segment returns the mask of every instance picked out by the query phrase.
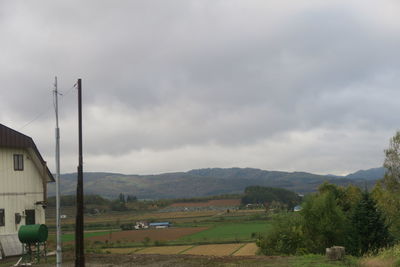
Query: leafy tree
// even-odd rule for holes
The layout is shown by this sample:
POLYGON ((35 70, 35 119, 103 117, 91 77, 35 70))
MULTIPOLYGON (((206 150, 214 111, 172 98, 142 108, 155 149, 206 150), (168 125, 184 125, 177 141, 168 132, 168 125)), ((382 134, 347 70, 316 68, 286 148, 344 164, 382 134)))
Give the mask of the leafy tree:
POLYGON ((387 170, 383 179, 383 183, 389 191, 393 191, 398 192, 400 191, 400 131, 398 131, 395 136, 391 138, 390 142, 389 147, 385 152, 385 156, 384 166, 387 170))
POLYGON ((372 198, 368 192, 365 192, 355 209, 351 221, 351 226, 349 235, 350 239, 347 247, 350 253, 356 256, 360 256, 368 252, 376 253, 378 249, 390 245, 392 242, 392 237, 390 236, 388 228, 384 221, 382 214, 376 207, 376 203, 372 198))
POLYGON ((334 245, 343 245, 345 240, 346 216, 338 204, 333 193, 328 191, 322 194, 318 194, 312 195, 306 199, 301 212, 304 219, 304 233, 309 243, 308 246, 313 253, 323 253, 327 247, 330 247, 334 245))
POLYGON ((305 248, 305 239, 303 225, 303 218, 300 214, 292 213, 283 213, 275 216, 272 222, 271 230, 269 231, 267 235, 261 237, 257 240, 257 244, 260 248, 263 253, 267 255, 280 255, 284 254, 287 255, 307 252, 305 248))
POLYGON ((343 193, 338 201, 338 203, 346 214, 351 215, 354 209, 362 198, 362 192, 360 188, 356 186, 352 185, 350 185, 345 188, 343 193))
POLYGON ((321 194, 328 193, 328 192, 332 194, 336 200, 338 205, 339 205, 343 212, 349 215, 351 214, 351 210, 355 207, 361 198, 362 193, 359 187, 352 185, 350 185, 346 187, 339 186, 326 182, 325 182, 318 187, 318 192, 321 194))
POLYGON ((400 130, 390 140, 389 148, 385 150, 385 155, 384 166, 386 170, 384 177, 379 181, 374 188, 373 193, 373 197, 376 199, 378 207, 384 212, 387 222, 389 229, 396 238, 400 239, 400 216, 398 211, 398 207, 400 207, 400 130))
POLYGON ((325 181, 325 182, 318 187, 318 190, 319 194, 330 193, 334 196, 335 199, 339 199, 343 194, 343 188, 325 181))

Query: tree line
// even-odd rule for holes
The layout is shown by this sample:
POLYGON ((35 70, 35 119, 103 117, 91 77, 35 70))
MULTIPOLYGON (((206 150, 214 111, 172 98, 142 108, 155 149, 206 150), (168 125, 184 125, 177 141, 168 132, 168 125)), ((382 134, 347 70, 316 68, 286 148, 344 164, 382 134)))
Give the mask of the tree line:
POLYGON ((389 148, 385 150, 385 156, 384 165, 386 172, 383 178, 379 180, 370 193, 367 189, 361 189, 352 185, 342 187, 327 183, 322 184, 316 193, 306 196, 300 212, 279 214, 272 219, 272 230, 264 236, 260 237, 257 243, 264 254, 271 255, 314 253, 324 253, 326 248, 336 245, 345 246, 348 253, 359 256, 369 253, 376 253, 382 248, 391 246, 400 240, 400 215, 398 211, 400 204, 400 131, 395 136, 391 138, 389 148))
POLYGON ((267 210, 271 208, 275 208, 279 207, 279 209, 292 210, 295 206, 299 204, 302 198, 296 193, 286 189, 280 188, 267 187, 259 186, 249 186, 244 190, 244 195, 241 199, 241 203, 244 205, 249 204, 262 204, 267 210))
MULTIPOLYGON (((121 193, 116 199, 111 199, 105 198, 99 195, 84 195, 84 206, 100 206, 109 208, 112 211, 121 211, 128 210, 127 203, 133 203, 138 201, 137 197, 133 195, 126 195, 121 193)), ((76 195, 66 195, 60 197, 60 207, 76 206, 76 195)), ((56 207, 56 201, 55 197, 48 197, 48 207, 56 207)))

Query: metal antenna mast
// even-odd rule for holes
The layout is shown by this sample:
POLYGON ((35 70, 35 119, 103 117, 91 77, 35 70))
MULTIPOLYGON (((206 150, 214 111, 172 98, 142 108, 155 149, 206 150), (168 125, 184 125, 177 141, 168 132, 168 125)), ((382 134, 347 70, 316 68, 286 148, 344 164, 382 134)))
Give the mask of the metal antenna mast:
POLYGON ((60 134, 58 118, 58 94, 57 76, 55 77, 54 90, 53 92, 54 96, 54 101, 56 121, 55 135, 56 141, 55 153, 56 163, 55 161, 56 167, 56 234, 57 238, 56 257, 56 266, 61 267, 62 261, 62 251, 61 234, 60 201, 60 134))

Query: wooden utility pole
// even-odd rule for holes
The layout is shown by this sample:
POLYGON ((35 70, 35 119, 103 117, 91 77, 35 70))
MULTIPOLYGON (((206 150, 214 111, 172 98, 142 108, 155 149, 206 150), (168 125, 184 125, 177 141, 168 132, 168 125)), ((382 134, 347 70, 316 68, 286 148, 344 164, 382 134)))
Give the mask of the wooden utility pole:
POLYGON ((77 209, 76 216, 75 246, 75 267, 85 267, 84 248, 84 229, 83 206, 83 170, 82 135, 82 92, 81 79, 78 79, 77 86, 78 84, 78 106, 79 140, 79 164, 77 170, 78 170, 77 187, 76 205, 77 209))

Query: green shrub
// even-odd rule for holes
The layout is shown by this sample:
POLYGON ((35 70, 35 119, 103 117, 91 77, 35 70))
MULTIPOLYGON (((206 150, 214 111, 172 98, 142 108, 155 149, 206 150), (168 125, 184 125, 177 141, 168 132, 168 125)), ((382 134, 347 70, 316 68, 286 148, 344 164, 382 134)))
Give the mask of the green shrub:
POLYGON ((326 248, 336 245, 345 245, 345 236, 348 222, 344 213, 338 204, 333 193, 331 192, 326 192, 309 196, 303 204, 303 210, 300 212, 303 217, 304 233, 307 240, 307 246, 312 253, 324 253, 326 248))
POLYGON ((274 217, 272 221, 272 226, 270 231, 266 235, 261 237, 257 240, 257 244, 260 248, 263 254, 270 255, 280 255, 284 254, 286 255, 303 253, 306 251, 305 246, 305 241, 304 237, 302 217, 298 214, 292 213, 287 213, 283 214, 280 214, 274 217))

